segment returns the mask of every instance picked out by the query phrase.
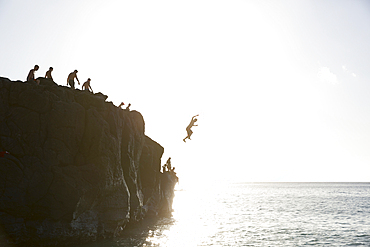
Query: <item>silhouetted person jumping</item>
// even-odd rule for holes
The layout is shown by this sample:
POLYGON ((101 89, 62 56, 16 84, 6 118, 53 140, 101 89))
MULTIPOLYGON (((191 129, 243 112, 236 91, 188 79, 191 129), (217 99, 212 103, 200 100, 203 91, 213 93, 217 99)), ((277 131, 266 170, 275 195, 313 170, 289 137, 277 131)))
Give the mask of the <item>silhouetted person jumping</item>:
POLYGON ((53 67, 50 67, 48 71, 46 72, 45 77, 45 78, 53 80, 51 73, 53 71, 53 67))
POLYGON ((37 65, 35 65, 33 69, 30 70, 26 81, 29 82, 33 81, 37 83, 39 86, 40 81, 35 79, 35 74, 34 76, 35 72, 39 69, 39 66, 37 65))
POLYGON ((191 140, 190 138, 193 132, 192 132, 191 128, 194 126, 198 126, 199 125, 195 125, 195 122, 198 120, 194 117, 196 117, 200 115, 198 114, 194 116, 193 116, 190 123, 189 124, 186 128, 187 134, 187 135, 183 140, 185 143, 186 141, 184 140, 188 139, 191 140))
POLYGON ((75 70, 69 74, 67 80, 67 86, 70 85, 72 89, 75 89, 75 84, 74 79, 76 79, 77 80, 79 85, 80 85, 80 83, 77 77, 77 72, 79 71, 75 70))
POLYGON ((93 92, 93 91, 90 84, 91 80, 89 77, 86 82, 84 82, 82 86, 82 90, 89 91, 91 90, 92 94, 93 92))

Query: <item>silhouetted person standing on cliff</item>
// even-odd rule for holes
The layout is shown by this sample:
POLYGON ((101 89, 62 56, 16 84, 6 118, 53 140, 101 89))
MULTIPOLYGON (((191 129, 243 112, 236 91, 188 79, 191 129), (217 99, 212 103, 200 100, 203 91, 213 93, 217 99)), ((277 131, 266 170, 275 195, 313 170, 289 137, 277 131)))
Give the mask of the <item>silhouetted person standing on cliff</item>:
POLYGON ((89 91, 91 90, 92 94, 93 92, 93 91, 90 84, 91 80, 89 77, 86 82, 84 82, 82 86, 82 90, 89 91))
POLYGON ((76 79, 77 80, 79 85, 80 85, 80 83, 77 77, 77 72, 79 71, 75 70, 69 74, 67 80, 67 86, 70 85, 72 89, 75 89, 75 84, 74 79, 76 79))
POLYGON ((45 77, 45 78, 53 80, 51 73, 53 71, 53 67, 50 67, 48 71, 46 72, 45 77))
POLYGON ((33 69, 30 70, 28 75, 27 78, 27 82, 35 81, 39 86, 40 81, 39 80, 35 80, 35 74, 34 76, 35 72, 39 69, 39 66, 37 65, 35 65, 33 69))
POLYGON ((165 165, 165 168, 166 166, 169 172, 172 168, 171 161, 171 157, 169 157, 165 165))
POLYGON ((198 114, 194 116, 193 116, 190 123, 189 124, 186 128, 187 134, 187 135, 183 140, 185 143, 186 141, 184 140, 188 139, 191 140, 190 138, 193 132, 192 132, 191 128, 194 126, 198 126, 199 125, 195 125, 195 122, 198 120, 194 117, 196 117, 200 115, 198 114))

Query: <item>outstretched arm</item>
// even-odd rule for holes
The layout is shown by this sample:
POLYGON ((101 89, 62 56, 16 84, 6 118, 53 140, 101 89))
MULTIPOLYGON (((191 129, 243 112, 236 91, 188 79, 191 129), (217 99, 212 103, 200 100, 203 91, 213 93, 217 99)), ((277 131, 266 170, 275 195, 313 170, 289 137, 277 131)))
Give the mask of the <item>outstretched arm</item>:
POLYGON ((196 117, 200 115, 198 114, 194 116, 193 115, 192 120, 196 117))

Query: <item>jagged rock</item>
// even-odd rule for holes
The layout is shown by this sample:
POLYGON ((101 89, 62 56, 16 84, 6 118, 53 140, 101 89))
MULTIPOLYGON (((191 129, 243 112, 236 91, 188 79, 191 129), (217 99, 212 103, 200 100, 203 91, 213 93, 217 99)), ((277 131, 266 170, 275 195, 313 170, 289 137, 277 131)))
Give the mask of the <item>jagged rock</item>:
MULTIPOLYGON (((129 224, 150 215, 167 214, 171 212, 174 186, 176 182, 170 175, 160 173, 161 158, 164 150, 160 145, 145 135, 145 125, 143 117, 139 112, 122 110, 116 107, 110 102, 106 102, 107 96, 68 88, 56 84, 50 79, 40 78, 40 86, 33 83, 13 82, 0 76, 0 151, 9 151, 0 160, 0 225, 4 230, 10 241, 36 246, 74 241, 86 241, 115 236, 129 224)), ((0 243, 3 236, 0 231, 0 243)))

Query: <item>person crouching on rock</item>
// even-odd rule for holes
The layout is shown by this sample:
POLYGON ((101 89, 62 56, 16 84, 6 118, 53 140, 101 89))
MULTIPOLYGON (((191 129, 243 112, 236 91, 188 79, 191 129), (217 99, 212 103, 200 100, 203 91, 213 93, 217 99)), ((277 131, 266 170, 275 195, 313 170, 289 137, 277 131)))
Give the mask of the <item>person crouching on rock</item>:
POLYGON ((37 83, 38 86, 40 82, 40 81, 35 79, 35 74, 34 76, 35 72, 39 69, 39 66, 37 65, 35 65, 33 69, 30 70, 26 80, 27 82, 31 82, 33 81, 37 83))
POLYGON ((77 80, 79 85, 80 85, 79 78, 78 80, 77 75, 78 71, 76 70, 75 70, 69 74, 67 80, 67 86, 70 85, 72 89, 75 89, 75 84, 74 79, 76 79, 77 80))
POLYGON ((89 77, 86 82, 84 82, 82 86, 82 90, 89 91, 90 93, 90 89, 93 94, 93 91, 90 84, 91 80, 89 77))
POLYGON ((50 67, 48 71, 46 72, 45 77, 45 78, 53 80, 51 73, 53 71, 53 67, 50 67))

